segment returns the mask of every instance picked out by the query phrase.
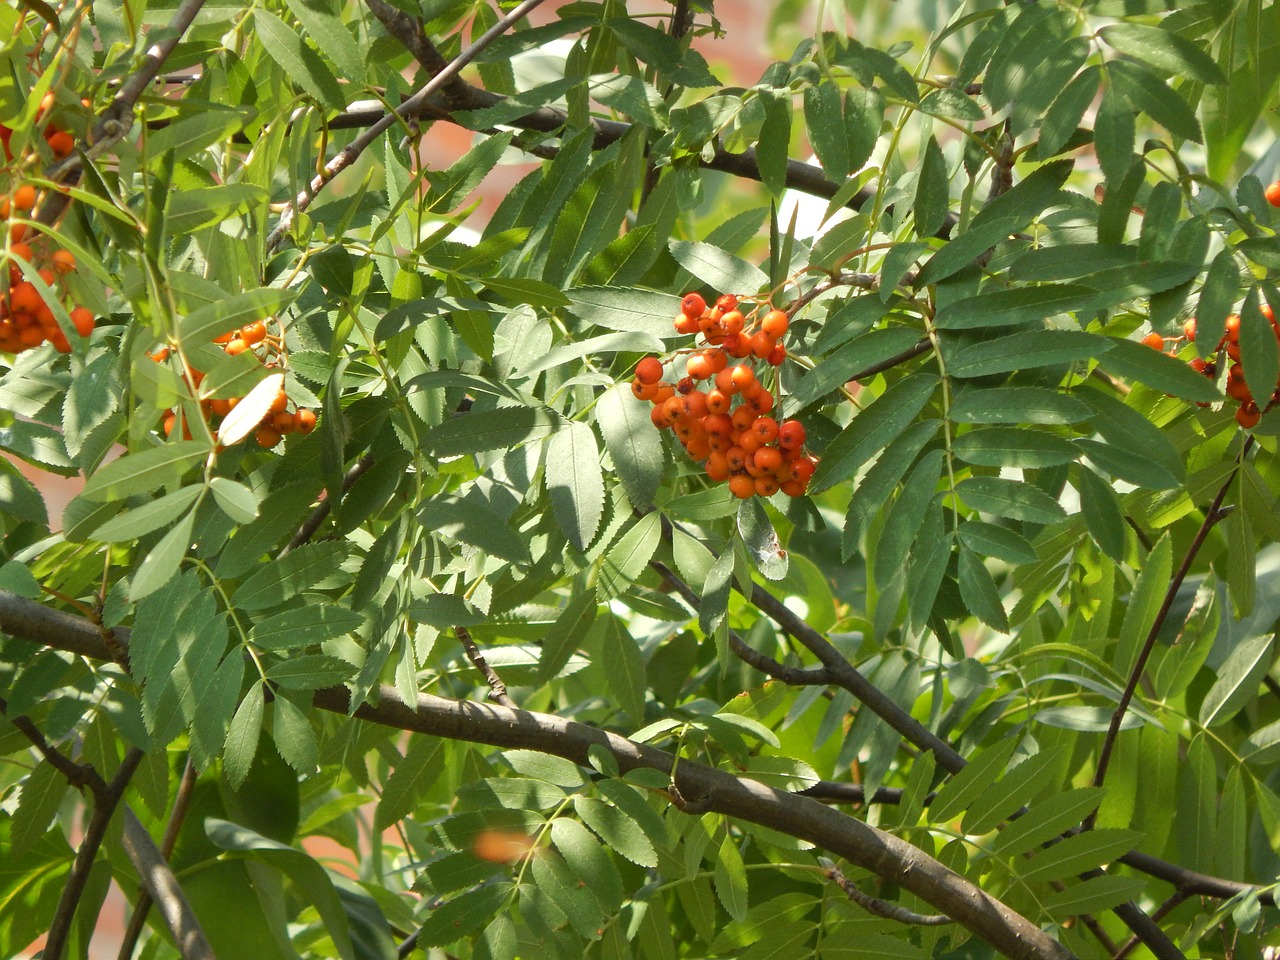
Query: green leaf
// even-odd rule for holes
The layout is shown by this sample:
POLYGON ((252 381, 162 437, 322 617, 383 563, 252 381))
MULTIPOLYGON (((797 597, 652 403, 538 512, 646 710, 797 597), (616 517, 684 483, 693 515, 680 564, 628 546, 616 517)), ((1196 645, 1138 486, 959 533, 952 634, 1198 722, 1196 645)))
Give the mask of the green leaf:
POLYGON ((1170 88, 1156 72, 1142 65, 1114 59, 1107 64, 1107 73, 1117 88, 1134 107, 1145 113, 1175 136, 1199 143, 1203 141, 1203 133, 1192 106, 1177 92, 1170 88))
POLYGON ((1005 387, 983 388, 972 386, 960 390, 948 412, 951 421, 982 424, 991 423, 1070 425, 1087 419, 1092 412, 1090 407, 1072 396, 1042 387, 1005 387))
POLYGON ((1069 462, 1077 458, 1080 452, 1070 441, 1053 434, 1024 427, 989 427, 970 431, 959 436, 953 444, 953 453, 960 459, 977 465, 1034 468, 1051 466, 1069 462))
POLYGON ((1020 332, 994 339, 975 342, 948 350, 947 368, 949 375, 968 378, 1030 369, 1092 358, 1110 349, 1112 339, 1080 331, 1062 330, 1033 330, 1020 332))
POLYGON ((418 736, 410 739, 404 758, 394 764, 394 769, 384 783, 374 818, 375 826, 380 830, 385 830, 408 816, 419 801, 439 778, 444 769, 445 741, 439 738, 418 736))
POLYGON ((326 655, 303 655, 274 663, 266 670, 266 677, 284 687, 299 690, 313 690, 337 685, 351 678, 357 668, 346 660, 326 655))
POLYGON ((208 445, 197 441, 181 441, 166 444, 122 457, 105 465, 90 478, 81 494, 84 499, 98 501, 123 501, 137 494, 148 493, 160 486, 176 484, 189 469, 208 455, 208 445))
POLYGON ((1058 502, 1037 488, 1021 481, 995 477, 969 477, 959 482, 956 487, 957 492, 966 505, 981 512, 1033 523, 1048 524, 1062 519, 1067 515, 1058 502))
POLYGON ((512 896, 511 883, 496 883, 465 891, 432 910, 417 932, 416 942, 424 947, 447 945, 470 937, 493 919, 496 914, 510 903, 512 896))
POLYGON ((780 580, 786 576, 788 568, 788 555, 781 545, 767 514, 758 499, 753 497, 742 501, 737 513, 737 527, 745 545, 761 574, 768 580, 780 580))
POLYGON ((305 606, 285 611, 256 621, 250 629, 248 640, 260 649, 269 650, 297 649, 347 635, 359 629, 365 622, 365 618, 360 614, 336 605, 325 604, 305 606))
POLYGON ((1110 483, 1086 466, 1080 464, 1075 475, 1078 479, 1078 490, 1081 500, 1081 511, 1090 534, 1106 554, 1114 560, 1121 561, 1124 557, 1126 541, 1126 529, 1123 511, 1118 496, 1110 483))
POLYGON ((1021 879, 1030 882, 1064 881, 1110 862, 1137 847, 1143 835, 1138 831, 1120 829, 1095 829, 1066 839, 1034 855, 1020 870, 1021 879))
POLYGON ((145 143, 148 155, 154 160, 173 150, 176 161, 185 160, 200 151, 230 137, 244 127, 252 118, 253 114, 251 110, 244 108, 235 109, 212 103, 202 102, 199 111, 175 120, 163 128, 149 131, 145 143))
POLYGON ((620 384, 604 394, 598 402, 596 421, 600 427, 608 454, 631 503, 642 508, 651 505, 664 474, 666 458, 660 435, 652 427, 645 404, 631 396, 627 384, 620 384))
POLYGON ((278 695, 272 702, 273 716, 273 741, 280 756, 298 773, 307 776, 315 772, 317 768, 318 750, 315 734, 305 713, 286 697, 278 695))
POLYGON ((365 82, 364 59, 356 42, 342 21, 333 4, 318 0, 287 0, 290 11, 296 16, 310 37, 338 70, 338 74, 351 83, 359 85, 365 82))
POLYGON ((827 176, 839 183, 852 172, 840 89, 836 83, 828 80, 807 88, 804 93, 804 111, 807 130, 814 150, 827 176))
POLYGON ((1114 184, 1124 177, 1132 163, 1135 140, 1135 123, 1133 111, 1115 85, 1106 88, 1094 121, 1094 132, 1095 151, 1104 174, 1109 182, 1114 184))
POLYGON ((1165 533, 1150 551, 1143 565, 1126 608, 1124 620, 1120 632, 1113 666, 1119 675, 1127 677, 1134 667, 1144 642, 1154 623, 1168 588, 1172 570, 1172 547, 1169 533, 1165 533))
POLYGON ((553 434, 547 444, 545 475, 546 487, 556 519, 570 541, 577 549, 584 551, 595 537, 603 511, 605 494, 599 454, 594 432, 584 423, 569 420, 553 434))
POLYGON ((1132 340, 1115 338, 1112 345, 1099 361, 1099 366, 1106 371, 1127 379, 1140 382, 1158 390, 1190 401, 1212 403, 1222 400, 1222 393, 1213 381, 1196 372, 1184 361, 1132 340))
POLYGON ((1237 643, 1217 670, 1217 678, 1202 701, 1199 714, 1199 725, 1208 728, 1225 723, 1237 714, 1241 708, 1255 698, 1260 684, 1272 665, 1272 634, 1264 634, 1237 643))
POLYGON ((800 409, 839 388, 862 371, 905 352, 916 346, 920 339, 917 331, 900 328, 874 330, 856 337, 819 361, 812 370, 805 372, 785 402, 785 409, 789 412, 800 409))
POLYGON ((883 588, 899 575, 924 520, 930 502, 934 499, 936 487, 943 468, 944 452, 936 449, 925 454, 912 470, 885 518, 882 535, 876 546, 873 569, 875 582, 883 588))
POLYGON ((1003 774, 1018 743, 1017 738, 1007 738, 992 745, 980 753, 961 770, 950 778, 938 791, 929 809, 930 820, 941 823, 953 819, 968 809, 1003 774))
POLYGON ((734 563, 734 554, 732 550, 725 550, 708 572, 701 594, 701 605, 699 609, 699 627, 708 638, 718 630, 726 615, 731 586, 734 563))
POLYGON ((643 723, 646 685, 645 663, 635 639, 627 632, 622 623, 617 617, 611 616, 607 618, 604 634, 603 664, 606 682, 621 707, 635 724, 643 723))
POLYGON ((652 512, 638 519, 609 549, 600 560, 600 574, 597 593, 601 600, 608 600, 622 593, 627 586, 640 578, 657 548, 660 538, 660 515, 656 512, 652 512))
POLYGON ((714 885, 719 900, 731 917, 736 921, 741 921, 746 917, 748 905, 748 878, 744 863, 732 836, 727 833, 721 844, 714 868, 714 885))
MULTIPOLYGON (((1020 762, 982 794, 982 805, 969 807, 964 816, 960 830, 966 835, 982 835, 995 829, 1000 823, 1013 815, 1060 776, 1061 750, 1047 750, 1020 762)), ((953 680, 952 689, 958 694, 957 685, 953 680)), ((957 666, 973 661, 960 661, 957 666)))
POLYGON ((971 550, 962 546, 959 553, 958 570, 958 580, 961 596, 969 610, 980 620, 999 632, 1009 633, 1009 622, 1002 605, 998 589, 993 578, 979 557, 971 550))
POLYGON ((624 890, 620 875, 604 848, 590 832, 577 821, 564 817, 558 817, 551 822, 550 833, 552 842, 570 868, 572 874, 592 891, 606 910, 617 910, 623 902, 624 890))
POLYGON ((638 866, 652 868, 658 866, 657 853, 650 839, 635 820, 616 806, 589 797, 576 797, 573 802, 574 810, 585 824, 598 835, 605 845, 638 866))
POLYGON ((1140 878, 1103 875, 1080 882, 1050 896, 1045 901, 1044 908, 1050 915, 1061 918, 1096 913, 1113 907, 1139 896, 1147 884, 1140 878))
POLYGON ((927 443, 936 435, 941 422, 934 420, 915 422, 892 441, 862 478, 849 502, 845 518, 842 539, 842 555, 846 560, 858 549, 863 535, 872 519, 886 503, 899 481, 927 443))
POLYGON ((317 54, 306 45, 299 33, 289 27, 274 14, 259 8, 254 10, 254 25, 262 42, 261 47, 281 68, 287 76, 328 109, 342 111, 346 105, 342 90, 333 74, 317 54))
POLYGON ((74 457, 78 455, 86 439, 93 429, 103 423, 117 408, 117 393, 119 385, 116 378, 117 359, 110 354, 105 353, 88 362, 71 380, 63 406, 63 438, 68 453, 74 457))
POLYGON ((641 332, 659 338, 669 339, 678 336, 673 328, 673 320, 680 310, 681 297, 642 288, 624 287, 579 286, 567 291, 571 312, 585 322, 613 330, 641 332))
POLYGON ((210 482, 210 488, 218 505, 227 516, 237 523, 248 523, 256 519, 258 512, 258 501, 253 492, 243 485, 225 477, 214 477, 210 482))
POLYGON ((504 407, 499 409, 478 411, 457 415, 427 432, 425 442, 440 458, 513 447, 531 440, 539 439, 555 432, 560 427, 560 421, 549 411, 542 408, 522 407, 504 407))
POLYGON ((493 556, 519 563, 527 563, 530 559, 527 542, 520 536, 492 509, 479 497, 456 498, 438 497, 424 502, 417 515, 422 527, 438 536, 463 542, 493 556))
MULTIPOLYGON (((554 678, 565 666, 574 652, 584 641, 595 619, 598 609, 598 602, 594 591, 584 590, 573 596, 568 605, 562 609, 549 629, 543 644, 541 658, 539 662, 538 683, 543 684, 554 678)), ((653 545, 656 550, 656 538, 653 545)))
POLYGON ((943 226, 949 206, 949 182, 945 159, 935 137, 930 136, 925 146, 923 158, 921 162, 913 207, 913 213, 916 233, 923 237, 936 233, 943 226))
POLYGON ((1047 158, 1062 149, 1080 125, 1085 112, 1095 99, 1101 80, 1101 67, 1091 63, 1064 87, 1045 112, 1041 120, 1040 138, 1037 149, 1040 158, 1047 158))
POLYGON ((1074 284, 1047 284, 1039 286, 1032 286, 990 291, 950 303, 938 310, 935 325, 940 329, 967 329, 1021 325, 1080 310, 1096 299, 1096 291, 1090 287, 1074 284))
POLYGON ((910 424, 927 404, 938 384, 938 378, 930 374, 915 373, 897 382, 873 403, 866 407, 825 449, 810 485, 810 492, 818 493, 853 475, 910 424))
POLYGON ((769 286, 769 280, 765 273, 752 264, 712 244, 703 242, 671 241, 670 246, 671 255, 682 267, 695 277, 716 290, 734 292, 740 294, 752 294, 769 286))
POLYGON ((94 539, 107 543, 136 540, 165 526, 187 510, 204 491, 199 485, 182 488, 134 509, 122 512, 95 529, 92 534, 94 539))
POLYGON ((1216 766, 1207 735, 1202 733, 1195 736, 1187 748, 1185 759, 1179 766, 1175 811, 1175 822, 1177 846, 1185 864, 1190 868, 1202 872, 1214 869, 1218 844, 1218 780, 1216 766))
POLYGON ((978 520, 971 519, 963 522, 958 529, 960 539, 971 550, 983 556, 995 557, 1010 563, 1031 563, 1037 560, 1038 556, 1031 544, 1026 538, 1010 529, 978 520))
POLYGON ((1208 85, 1225 84, 1228 80, 1215 61, 1193 42, 1168 29, 1128 21, 1104 26, 1096 34, 1116 50, 1152 66, 1173 77, 1191 77, 1208 85))
POLYGON ((227 852, 263 862, 284 873, 304 892, 308 903, 315 907, 330 938, 343 960, 356 960, 347 917, 333 884, 325 870, 316 860, 298 849, 260 835, 245 827, 215 818, 209 818, 205 823, 205 831, 214 845, 227 852))
POLYGON ((261 610, 275 606, 315 585, 337 570, 345 557, 346 549, 343 543, 322 542, 303 545, 262 567, 255 570, 252 577, 244 581, 231 597, 231 604, 245 611, 261 610))
POLYGON ((1072 789, 1053 794, 1031 807, 1028 813, 1007 825, 993 841, 992 851, 996 856, 1012 858, 1035 848, 1081 822, 1100 803, 1105 788, 1089 787, 1072 789))
POLYGON ((129 594, 131 600, 138 601, 156 591, 178 574, 181 561, 191 546, 195 515, 194 509, 185 515, 150 551, 139 566, 130 583, 129 594))
POLYGON ((266 191, 256 185, 245 183, 232 183, 218 186, 184 190, 171 194, 165 214, 165 226, 171 234, 181 235, 195 232, 230 220, 268 202, 266 191))
POLYGON ((255 683, 249 689, 236 711, 229 728, 224 749, 223 768, 228 781, 233 789, 239 789, 244 783, 256 753, 262 725, 264 706, 263 687, 261 683, 255 683))

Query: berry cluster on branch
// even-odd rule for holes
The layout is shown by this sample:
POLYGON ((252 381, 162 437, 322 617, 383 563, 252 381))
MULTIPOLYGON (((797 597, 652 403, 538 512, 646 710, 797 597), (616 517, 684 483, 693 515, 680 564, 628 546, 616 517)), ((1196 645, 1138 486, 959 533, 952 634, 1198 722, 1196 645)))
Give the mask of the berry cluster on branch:
MULTIPOLYGON (((282 332, 272 332, 269 326, 274 320, 256 320, 237 329, 225 333, 212 340, 227 354, 232 356, 247 352, 269 370, 283 368, 286 356, 282 332)), ((317 414, 309 408, 297 406, 290 410, 291 401, 283 387, 274 396, 253 431, 256 442, 263 448, 275 447, 285 435, 294 433, 309 434, 317 425, 317 414)), ((227 398, 206 397, 200 401, 201 412, 212 429, 216 430, 221 422, 244 398, 239 396, 227 398)), ((163 415, 161 426, 166 436, 170 436, 177 425, 181 411, 169 410, 163 415)), ((194 390, 199 390, 205 376, 202 371, 192 368, 184 376, 194 390)), ((169 347, 163 346, 148 355, 157 362, 167 362, 171 352, 169 347)), ((183 423, 183 438, 191 439, 190 425, 183 423)))
POLYGON ((664 379, 666 369, 662 360, 650 355, 638 362, 631 388, 636 398, 652 403, 651 421, 659 430, 671 430, 694 462, 703 463, 706 475, 715 482, 726 482, 735 497, 770 496, 780 491, 794 498, 804 494, 818 461, 805 451, 806 428, 794 418, 780 423, 771 416, 776 396, 758 379, 763 372, 782 365, 788 354, 782 340, 790 324, 787 313, 762 302, 744 314, 738 296, 724 293, 710 308, 698 292, 684 296, 674 325, 678 332, 703 336, 704 347, 679 352, 685 356, 685 376, 673 383, 664 379), (697 384, 707 382, 705 391, 697 384))
MULTIPOLYGON (((7 225, 7 244, 4 255, 8 263, 7 286, 0 297, 0 353, 17 354, 49 342, 61 353, 71 352, 70 332, 60 324, 54 305, 59 304, 77 336, 88 337, 94 329, 94 314, 89 308, 71 303, 65 284, 66 277, 76 270, 76 258, 71 251, 57 248, 50 237, 36 232, 30 225, 45 193, 26 180, 26 171, 43 163, 41 151, 33 146, 16 159, 11 151, 12 128, 0 123, 0 144, 5 154, 4 181, 8 184, 0 196, 0 217, 7 225)), ((48 149, 56 159, 67 156, 74 147, 74 137, 51 122, 45 122, 42 133, 48 149)), ((55 101, 52 93, 45 95, 36 115, 37 123, 47 116, 55 101)))

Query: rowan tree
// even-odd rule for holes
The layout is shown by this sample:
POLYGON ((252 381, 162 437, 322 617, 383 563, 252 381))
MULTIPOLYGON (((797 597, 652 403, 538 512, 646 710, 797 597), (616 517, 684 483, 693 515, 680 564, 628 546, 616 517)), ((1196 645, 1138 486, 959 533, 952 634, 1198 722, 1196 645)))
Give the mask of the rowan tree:
POLYGON ((0 954, 88 955, 113 884, 126 902, 124 957, 595 958, 1248 957, 1280 946, 1273 886, 1280 867, 1280 687, 1274 679, 1280 362, 1275 116, 1280 10, 1259 0, 770 4, 770 58, 745 84, 732 78, 746 48, 721 0, 492 3, 488 0, 43 1, 0 8, 4 217, 0 277, 0 784, 0 954), (57 476, 78 484, 66 508, 53 500, 57 476), (472 139, 456 159, 439 159, 459 130, 472 139))

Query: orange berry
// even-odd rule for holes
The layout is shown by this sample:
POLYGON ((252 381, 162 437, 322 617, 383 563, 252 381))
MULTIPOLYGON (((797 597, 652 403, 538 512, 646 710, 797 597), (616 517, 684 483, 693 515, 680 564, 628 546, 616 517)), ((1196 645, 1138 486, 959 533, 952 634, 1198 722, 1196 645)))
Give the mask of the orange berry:
POLYGON ((767 474, 763 474, 754 478, 754 489, 756 494, 766 497, 771 496, 779 491, 780 485, 776 478, 767 474))
POLYGON ((1235 418, 1241 427, 1247 429, 1251 429, 1257 425, 1261 418, 1261 414, 1255 402, 1250 400, 1243 403, 1237 410, 1235 414, 1235 418))
POLYGON ((730 477, 728 481, 728 485, 731 493, 736 497, 740 499, 747 499, 755 495, 756 491, 755 480, 748 475, 742 474, 738 474, 730 477))
POLYGON ((288 434, 293 432, 295 428, 295 420, 293 414, 286 412, 281 412, 274 414, 269 425, 282 435, 288 434))
POLYGON ((210 400, 210 412, 218 416, 225 416, 230 412, 231 408, 230 401, 224 398, 215 398, 210 400))
POLYGON ((15 313, 22 312, 34 314, 43 304, 43 299, 33 284, 28 281, 22 281, 10 288, 10 310, 15 313))
POLYGON ((782 466, 783 460, 781 452, 775 447, 764 446, 757 450, 752 458, 756 468, 763 473, 770 474, 774 473, 782 466))
POLYGON ((755 420, 751 427, 752 432, 763 444, 768 445, 778 438, 779 428, 777 421, 770 417, 760 417, 755 420))
POLYGON ((663 373, 662 363, 655 357, 647 356, 636 365, 635 377, 643 384, 656 384, 661 381, 663 373))
POLYGON ((1164 347, 1164 339, 1162 335, 1156 332, 1152 332, 1143 337, 1141 343, 1159 351, 1163 351, 1164 347))
POLYGON ((73 253, 67 250, 60 249, 55 251, 51 256, 51 262, 55 271, 63 274, 73 272, 76 266, 76 259, 73 253))
POLYGON ((753 355, 760 359, 766 359, 773 350, 776 345, 776 340, 763 331, 759 331, 751 337, 751 351, 753 355))
POLYGON ((705 472, 710 479, 717 482, 727 481, 731 475, 725 454, 719 451, 714 451, 709 454, 704 467, 705 472))
POLYGON ((1273 206, 1280 207, 1280 179, 1271 183, 1265 190, 1265 195, 1268 202, 1273 206))
POLYGON ((699 294, 695 292, 690 292, 684 296, 681 302, 681 311, 687 317, 697 319, 706 311, 706 303, 704 298, 699 294))
POLYGON ((244 352, 249 349, 249 345, 242 339, 238 337, 234 337, 226 343, 224 349, 227 354, 233 356, 244 352))
POLYGON ((288 403, 288 398, 285 390, 280 390, 272 401, 268 412, 274 414, 284 411, 288 403))
POLYGON ((81 306, 77 306, 70 311, 70 318, 78 333, 82 337, 88 337, 92 332, 94 328, 94 316, 92 311, 85 307, 81 306))
POLYGON ((806 432, 804 426, 797 420, 787 420, 778 426, 778 446, 786 451, 798 450, 804 445, 806 438, 806 432))
POLYGON ((317 418, 315 412, 307 408, 300 408, 294 412, 294 420, 295 430, 300 433, 307 434, 311 433, 315 429, 317 422, 317 418))
POLYGON ((674 323, 674 327, 677 332, 684 334, 696 334, 699 330, 698 317, 691 317, 683 313, 675 315, 674 323))
POLYGON ((267 332, 265 324, 261 321, 255 321, 242 327, 240 331, 240 338, 251 346, 261 342, 266 338, 267 332))
POLYGON ((15 190, 12 197, 12 206, 17 209, 24 212, 29 212, 34 208, 37 198, 37 193, 36 189, 33 185, 24 183, 15 190))
POLYGON ((765 359, 767 363, 773 366, 780 366, 785 360, 787 356, 787 351, 785 346, 781 343, 777 343, 770 352, 765 359))
POLYGON ((776 340, 782 337, 789 327, 789 318, 785 311, 777 310, 772 310, 762 319, 760 328, 762 332, 776 340))
POLYGON ((657 393, 659 388, 657 383, 644 383, 638 378, 631 380, 631 391, 636 398, 643 401, 651 401, 657 393))
POLYGON ((706 393, 706 403, 708 411, 713 414, 727 414, 731 405, 731 396, 725 393, 718 388, 714 388, 706 393))
POLYGON ((58 130, 51 135, 47 135, 46 139, 50 148, 56 157, 60 159, 70 155, 73 151, 75 144, 74 138, 69 132, 58 130))
POLYGON ((1184 322, 1183 328, 1186 339, 1190 342, 1195 342, 1197 326, 1196 319, 1192 316, 1184 322))
POLYGON ((730 292, 719 296, 716 301, 715 306, 725 314, 736 309, 738 305, 738 297, 730 292))
POLYGON ((686 367, 688 376, 697 381, 705 380, 714 375, 713 362, 709 356, 700 353, 692 356, 688 359, 686 367))
POLYGON ((740 392, 745 392, 750 386, 756 382, 756 378, 752 368, 741 364, 734 367, 730 370, 730 376, 733 386, 740 392))
POLYGON ((1233 314, 1227 317, 1225 324, 1225 337, 1227 341, 1233 343, 1238 342, 1241 319, 1238 314, 1233 314))
POLYGON ((277 445, 281 441, 282 437, 280 433, 271 427, 261 426, 255 432, 255 440, 262 448, 271 448, 277 445))

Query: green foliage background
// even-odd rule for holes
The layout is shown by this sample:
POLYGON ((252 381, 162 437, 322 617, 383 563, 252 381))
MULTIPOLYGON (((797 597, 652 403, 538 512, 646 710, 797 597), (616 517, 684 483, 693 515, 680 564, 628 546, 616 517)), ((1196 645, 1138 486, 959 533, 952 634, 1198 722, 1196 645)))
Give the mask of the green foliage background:
MULTIPOLYGON (((123 802, 154 836, 176 830, 168 860, 218 956, 283 957, 989 957, 1008 946, 946 896, 914 893, 894 853, 879 867, 843 852, 901 838, 1063 945, 1057 956, 1251 956, 1280 941, 1271 891, 1280 867, 1280 688, 1272 677, 1279 603, 1277 410, 1242 431, 1219 385, 1188 368, 1238 312, 1244 378, 1265 399, 1280 377, 1280 352, 1261 308, 1280 305, 1276 216, 1262 189, 1280 173, 1274 141, 1280 12, 1264 2, 772 3, 773 61, 750 86, 735 86, 696 49, 722 29, 713 3, 569 3, 505 30, 454 80, 414 93, 516 5, 479 2, 273 0, 247 5, 103 0, 78 7, 4 6, 3 123, 13 128, 10 180, 66 185, 67 211, 32 227, 79 257, 72 292, 103 319, 66 357, 46 346, 0 362, 0 669, 0 953, 12 956, 49 928, 73 867, 79 794, 34 737, 108 779, 128 766, 123 802), (670 324, 688 289, 762 297, 794 312, 775 391, 821 460, 807 498, 736 501, 655 430, 627 386, 638 359, 691 346, 670 324), (284 331, 284 388, 320 425, 272 450, 220 442, 199 401, 245 395, 268 371, 209 342, 257 318, 284 331), (681 778, 707 766, 777 790, 809 818, 818 798, 883 832, 864 835, 844 816, 825 839, 726 808, 728 792, 685 797, 681 778), (49 89, 81 148, 67 164, 21 154, 42 145, 35 105, 49 89), (475 190, 516 157, 531 166, 475 233, 475 190), (194 10, 153 85, 126 95, 170 18, 194 10), (85 482, 60 519, 16 462, 85 482), (847 896, 823 859, 834 854, 843 877, 883 904, 961 922, 903 922, 847 896), (432 163, 432 135, 449 124, 475 131, 474 147, 452 165, 432 163), (829 229, 813 240, 784 213, 799 192, 825 200, 829 229), (492 839, 524 839, 536 852, 509 862, 481 857, 492 839), (362 141, 371 120, 408 96, 415 114, 362 141), (324 863, 317 837, 353 852, 354 880, 324 863), (520 57, 540 53, 556 78, 521 86, 520 57), (166 409, 190 424, 190 440, 157 430, 166 409), (478 672, 469 641, 507 687, 499 696, 478 672), (1151 330, 1173 339, 1165 355, 1138 343, 1151 330)), ((85 956, 109 880, 136 903, 140 876, 117 842, 118 815, 83 873, 68 949, 85 956)), ((152 910, 138 956, 176 956, 170 930, 152 910)))

